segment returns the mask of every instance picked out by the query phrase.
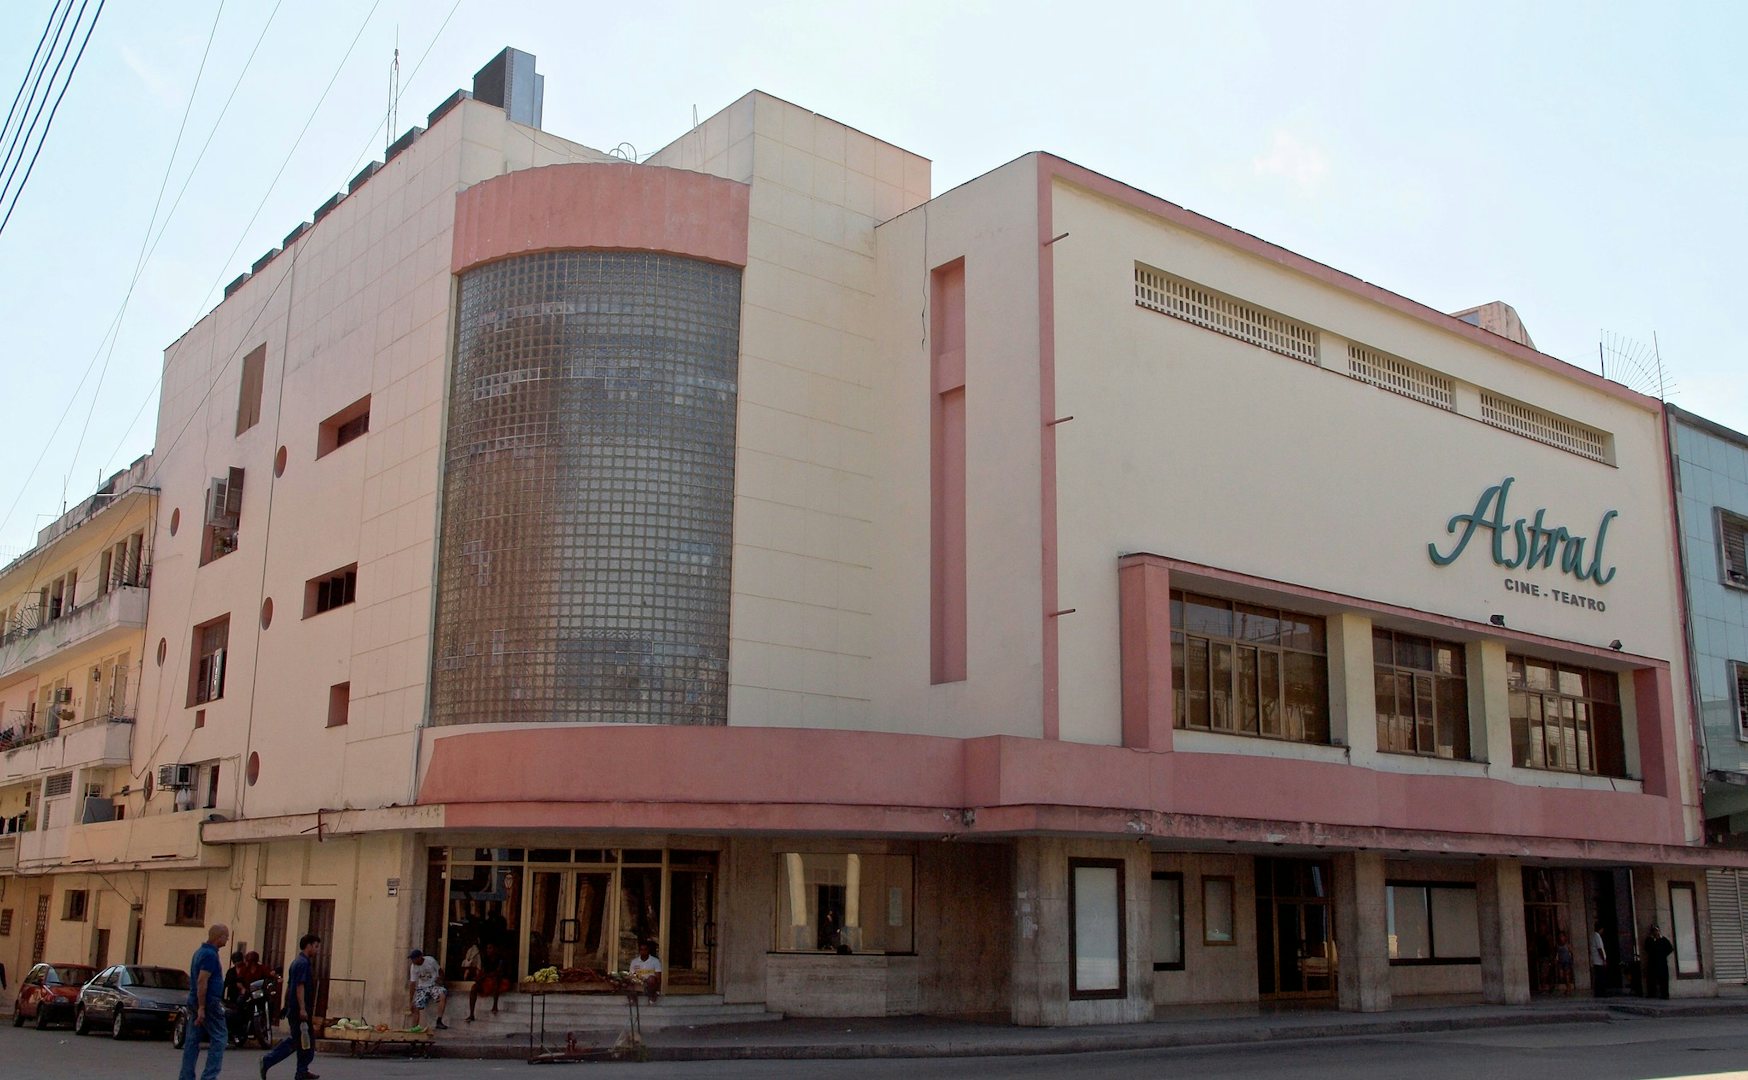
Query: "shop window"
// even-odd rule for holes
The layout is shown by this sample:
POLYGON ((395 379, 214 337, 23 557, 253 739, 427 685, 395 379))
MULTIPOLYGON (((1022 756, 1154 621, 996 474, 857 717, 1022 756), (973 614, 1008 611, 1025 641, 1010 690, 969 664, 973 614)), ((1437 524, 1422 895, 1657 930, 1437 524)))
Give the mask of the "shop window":
POLYGON ((1320 744, 1329 742, 1328 669, 1325 622, 1322 617, 1173 591, 1171 597, 1173 683, 1176 727, 1320 744))
POLYGON ((1673 882, 1669 885, 1671 913, 1671 936, 1674 946, 1675 973, 1678 978, 1691 979, 1702 977, 1703 973, 1698 933, 1696 891, 1693 883, 1673 882))
POLYGON ((225 685, 229 614, 200 625, 194 629, 187 704, 192 707, 223 698, 225 685))
POLYGON ((330 686, 326 727, 346 726, 349 721, 350 682, 330 686))
POLYGON ((1614 672, 1588 669, 1530 657, 1507 655, 1508 680, 1513 762, 1519 767, 1617 777, 1626 776, 1618 674, 1614 672))
POLYGON ((240 435, 257 424, 260 420, 263 391, 265 351, 265 344, 255 348, 243 358, 239 389, 235 435, 240 435))
POLYGON ((1126 968, 1124 863, 1117 860, 1070 859, 1069 917, 1070 921, 1070 998, 1106 998, 1123 996, 1126 968))
POLYGON ((168 925, 183 926, 205 926, 206 890, 174 889, 170 892, 168 925))
POLYGON ((1748 520, 1721 509, 1716 510, 1722 580, 1724 584, 1738 588, 1748 589, 1748 520))
POLYGON ((240 515, 243 496, 245 471, 240 468, 230 468, 225 476, 211 480, 206 498, 205 515, 200 562, 203 566, 236 550, 240 525, 240 515))
POLYGON ((329 417, 319 425, 316 458, 320 458, 368 433, 369 429, 371 399, 369 394, 329 417))
POLYGON ((914 875, 911 855, 788 852, 777 855, 774 952, 909 953, 914 950, 913 905, 914 875))
POLYGON ((1154 970, 1184 970, 1183 892, 1183 878, 1181 874, 1169 872, 1154 872, 1151 878, 1152 958, 1154 970))
POLYGON ((1471 755, 1464 645, 1376 628, 1373 633, 1378 741, 1380 751, 1467 760, 1471 755))
POLYGON ((69 889, 64 893, 62 919, 66 921, 81 922, 86 921, 88 908, 88 891, 81 889, 69 889))
POLYGON ((1474 885, 1391 881, 1386 884, 1386 929, 1389 961, 1393 964, 1479 964, 1480 953, 1477 891, 1474 885))
POLYGON ((306 582, 303 618, 308 618, 355 602, 357 574, 357 564, 352 564, 306 582))
POLYGON ((1203 944, 1209 946, 1230 946, 1236 944, 1235 907, 1235 880, 1228 876, 1202 877, 1203 929, 1203 944))

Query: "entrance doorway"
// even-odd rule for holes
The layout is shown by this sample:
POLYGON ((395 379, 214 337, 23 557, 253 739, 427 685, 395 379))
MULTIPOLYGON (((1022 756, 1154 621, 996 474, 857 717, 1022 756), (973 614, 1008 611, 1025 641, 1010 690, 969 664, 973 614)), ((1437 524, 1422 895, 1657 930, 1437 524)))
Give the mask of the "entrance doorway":
POLYGON ((1332 880, 1328 861, 1260 858, 1256 859, 1256 920, 1259 993, 1264 1000, 1319 1003, 1335 999, 1338 955, 1331 904, 1332 880))
MULTIPOLYGON (((1633 877, 1630 867, 1587 871, 1584 876, 1586 902, 1594 922, 1600 923, 1608 964, 1602 983, 1595 989, 1598 995, 1641 993, 1636 928, 1638 924, 1633 888, 1633 877)), ((1584 940, 1588 943, 1589 931, 1586 927, 1584 940)))
POLYGON ((517 977, 547 968, 570 969, 579 983, 605 991, 607 972, 628 970, 640 940, 650 940, 664 967, 664 987, 673 994, 714 992, 715 892, 718 852, 704 850, 654 849, 451 849, 432 852, 433 884, 447 900, 430 923, 431 937, 442 934, 442 960, 449 978, 460 979, 469 946, 497 943, 517 977))
POLYGON ((1588 928, 1572 925, 1560 885, 1559 872, 1549 868, 1539 867, 1523 869, 1523 887, 1525 907, 1526 950, 1531 994, 1540 995, 1554 993, 1565 989, 1563 982, 1564 972, 1557 959, 1561 935, 1565 935, 1575 966, 1587 962, 1583 959, 1588 953, 1588 928))

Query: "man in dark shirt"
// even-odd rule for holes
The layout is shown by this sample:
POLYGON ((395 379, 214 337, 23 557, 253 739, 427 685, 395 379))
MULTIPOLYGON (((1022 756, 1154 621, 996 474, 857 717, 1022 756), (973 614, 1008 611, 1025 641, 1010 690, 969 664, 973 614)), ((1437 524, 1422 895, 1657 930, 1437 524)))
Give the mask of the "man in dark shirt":
POLYGON ((320 950, 321 938, 311 932, 299 940, 299 953, 290 966, 287 976, 286 1014, 290 1030, 289 1035, 260 1060, 259 1074, 264 1080, 271 1066, 296 1052, 296 1080, 319 1080, 318 1075, 309 1071, 314 1055, 314 1041, 309 1022, 312 1012, 315 983, 312 964, 320 950))
POLYGON ((220 924, 211 926, 207 940, 194 952, 189 971, 191 988, 185 1009, 186 1037, 179 1080, 194 1080, 202 1039, 208 1043, 207 1058, 201 1080, 216 1080, 221 1070, 228 1035, 223 996, 224 975, 219 950, 230 940, 229 928, 220 924))
POLYGON ((1652 924, 1645 945, 1646 996, 1667 999, 1669 995, 1669 959, 1675 948, 1669 939, 1662 935, 1658 925, 1652 924))

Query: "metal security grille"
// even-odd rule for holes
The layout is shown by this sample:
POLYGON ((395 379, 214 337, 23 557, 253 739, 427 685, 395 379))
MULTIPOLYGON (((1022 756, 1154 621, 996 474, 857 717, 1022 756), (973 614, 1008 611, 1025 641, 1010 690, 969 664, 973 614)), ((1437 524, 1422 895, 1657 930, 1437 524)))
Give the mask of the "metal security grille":
POLYGON ((1713 941, 1715 974, 1719 982, 1748 982, 1748 936, 1743 932, 1748 923, 1743 907, 1748 898, 1748 882, 1744 882, 1742 872, 1731 870, 1707 870, 1708 901, 1713 941))
POLYGON ((517 257, 469 271, 461 279, 444 482, 432 718, 435 724, 531 722, 718 724, 726 723, 728 623, 741 277, 739 269, 659 254, 570 251, 517 257))
POLYGON ((1288 357, 1319 366, 1318 332, 1315 328, 1138 263, 1135 267, 1135 290, 1136 304, 1288 357))
POLYGON ((1348 348, 1348 373, 1354 378, 1378 387, 1445 410, 1455 410, 1454 383, 1452 379, 1410 362, 1351 342, 1348 348))
POLYGON ((72 773, 64 773, 49 776, 45 781, 44 790, 44 797, 64 796, 70 793, 72 786, 72 773))
POLYGON ((1607 463, 1607 435, 1601 432, 1542 410, 1483 390, 1480 395, 1482 418, 1488 424, 1592 460, 1607 463))

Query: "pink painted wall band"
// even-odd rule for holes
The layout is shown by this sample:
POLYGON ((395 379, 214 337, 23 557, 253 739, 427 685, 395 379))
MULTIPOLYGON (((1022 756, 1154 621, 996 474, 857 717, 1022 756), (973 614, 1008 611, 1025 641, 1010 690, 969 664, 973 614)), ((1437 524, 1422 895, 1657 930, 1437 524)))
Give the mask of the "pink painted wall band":
POLYGON ((654 251, 742 267, 747 263, 749 186, 703 173, 627 163, 573 163, 510 172, 477 184, 458 194, 451 264, 454 274, 508 257, 547 251, 584 249, 654 251))

